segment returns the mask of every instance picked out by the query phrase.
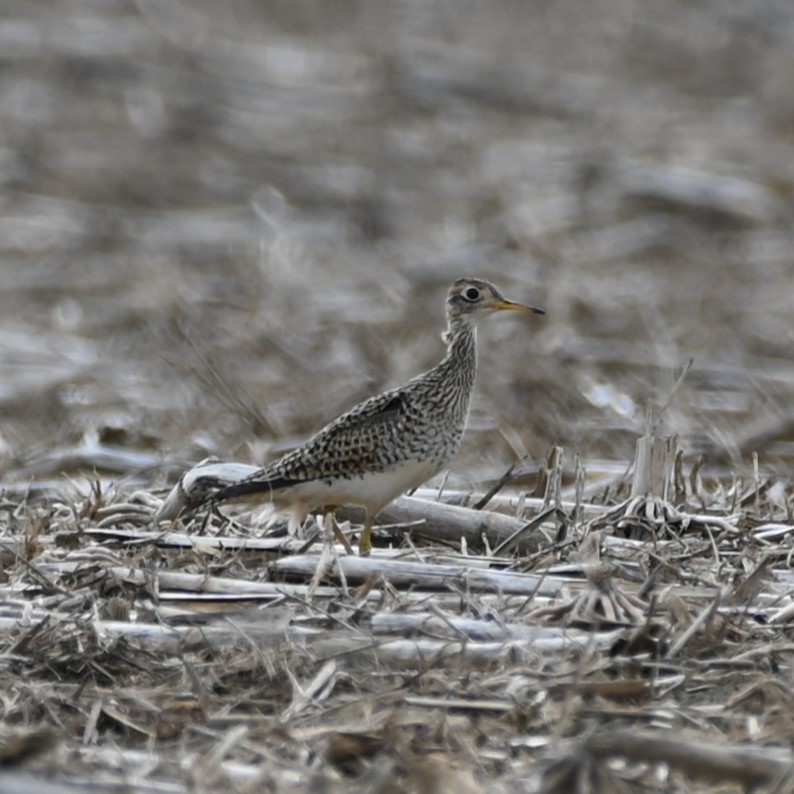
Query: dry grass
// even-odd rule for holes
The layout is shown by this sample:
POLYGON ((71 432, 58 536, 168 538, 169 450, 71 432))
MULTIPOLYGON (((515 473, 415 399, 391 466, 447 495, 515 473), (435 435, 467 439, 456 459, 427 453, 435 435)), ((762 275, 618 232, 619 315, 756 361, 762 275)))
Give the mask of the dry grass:
MULTIPOLYGON (((2 542, 5 580, 0 624, 6 767, 25 766, 37 777, 57 779, 65 791, 90 781, 104 789, 278 791, 671 791, 786 790, 791 783, 790 669, 793 651, 788 626, 794 605, 787 563, 794 534, 791 493, 780 481, 739 482, 719 493, 704 491, 692 472, 683 472, 685 485, 675 504, 653 496, 577 504, 546 512, 549 520, 533 527, 535 553, 509 556, 451 549, 432 542, 433 525, 385 532, 371 560, 350 557, 315 533, 313 544, 288 537, 279 526, 253 534, 217 515, 196 515, 176 531, 151 526, 151 513, 160 501, 147 491, 107 500, 96 487, 85 500, 52 496, 47 507, 6 503, 2 542), (402 539, 396 548, 382 546, 391 535, 402 539)), ((490 507, 529 522, 538 506, 519 508, 515 495, 495 495, 490 507)))

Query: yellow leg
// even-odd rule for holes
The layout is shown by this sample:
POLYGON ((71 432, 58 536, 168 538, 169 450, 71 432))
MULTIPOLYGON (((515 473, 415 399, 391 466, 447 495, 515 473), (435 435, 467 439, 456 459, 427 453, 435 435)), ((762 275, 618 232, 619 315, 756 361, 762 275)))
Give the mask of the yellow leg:
POLYGON ((372 548, 372 534, 373 518, 367 515, 363 531, 360 537, 358 545, 359 547, 359 556, 366 557, 370 555, 372 548))

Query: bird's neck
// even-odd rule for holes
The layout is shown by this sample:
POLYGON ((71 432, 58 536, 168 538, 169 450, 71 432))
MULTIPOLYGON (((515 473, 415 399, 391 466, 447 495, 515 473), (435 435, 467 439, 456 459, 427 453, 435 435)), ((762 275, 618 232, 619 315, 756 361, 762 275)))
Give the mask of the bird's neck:
POLYGON ((447 346, 447 351, 445 356, 438 366, 441 371, 453 370, 457 376, 465 379, 464 387, 470 390, 473 386, 477 362, 477 351, 476 328, 466 323, 450 323, 443 336, 447 346))

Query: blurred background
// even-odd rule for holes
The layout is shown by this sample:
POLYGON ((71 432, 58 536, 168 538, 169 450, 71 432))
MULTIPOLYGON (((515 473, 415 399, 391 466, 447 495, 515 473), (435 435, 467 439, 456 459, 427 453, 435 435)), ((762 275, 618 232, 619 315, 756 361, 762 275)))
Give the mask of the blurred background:
POLYGON ((512 299, 546 307, 546 319, 494 318, 481 326, 481 367, 471 429, 451 480, 465 487, 492 477, 525 454, 541 460, 553 443, 581 456, 595 476, 625 469, 650 410, 665 409, 662 431, 678 433, 688 456, 724 473, 750 465, 754 451, 768 470, 789 471, 794 460, 794 277, 794 6, 787 0, 650 2, 643 0, 504 0, 267 0, 48 0, 5 0, 0 24, 0 481, 42 480, 85 470, 158 481, 209 454, 250 463, 281 452, 358 400, 431 367, 442 355, 443 301, 450 281, 465 274, 490 278, 512 299), (693 367, 671 397, 674 385, 690 359, 693 367))

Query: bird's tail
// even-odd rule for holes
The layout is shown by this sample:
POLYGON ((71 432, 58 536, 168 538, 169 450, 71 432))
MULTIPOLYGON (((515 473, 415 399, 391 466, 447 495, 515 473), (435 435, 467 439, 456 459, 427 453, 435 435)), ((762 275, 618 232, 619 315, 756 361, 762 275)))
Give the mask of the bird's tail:
POLYGON ((221 489, 211 496, 210 501, 215 502, 219 502, 241 497, 255 495, 265 497, 272 494, 276 491, 289 485, 289 482, 279 478, 269 478, 255 476, 246 480, 221 489))

